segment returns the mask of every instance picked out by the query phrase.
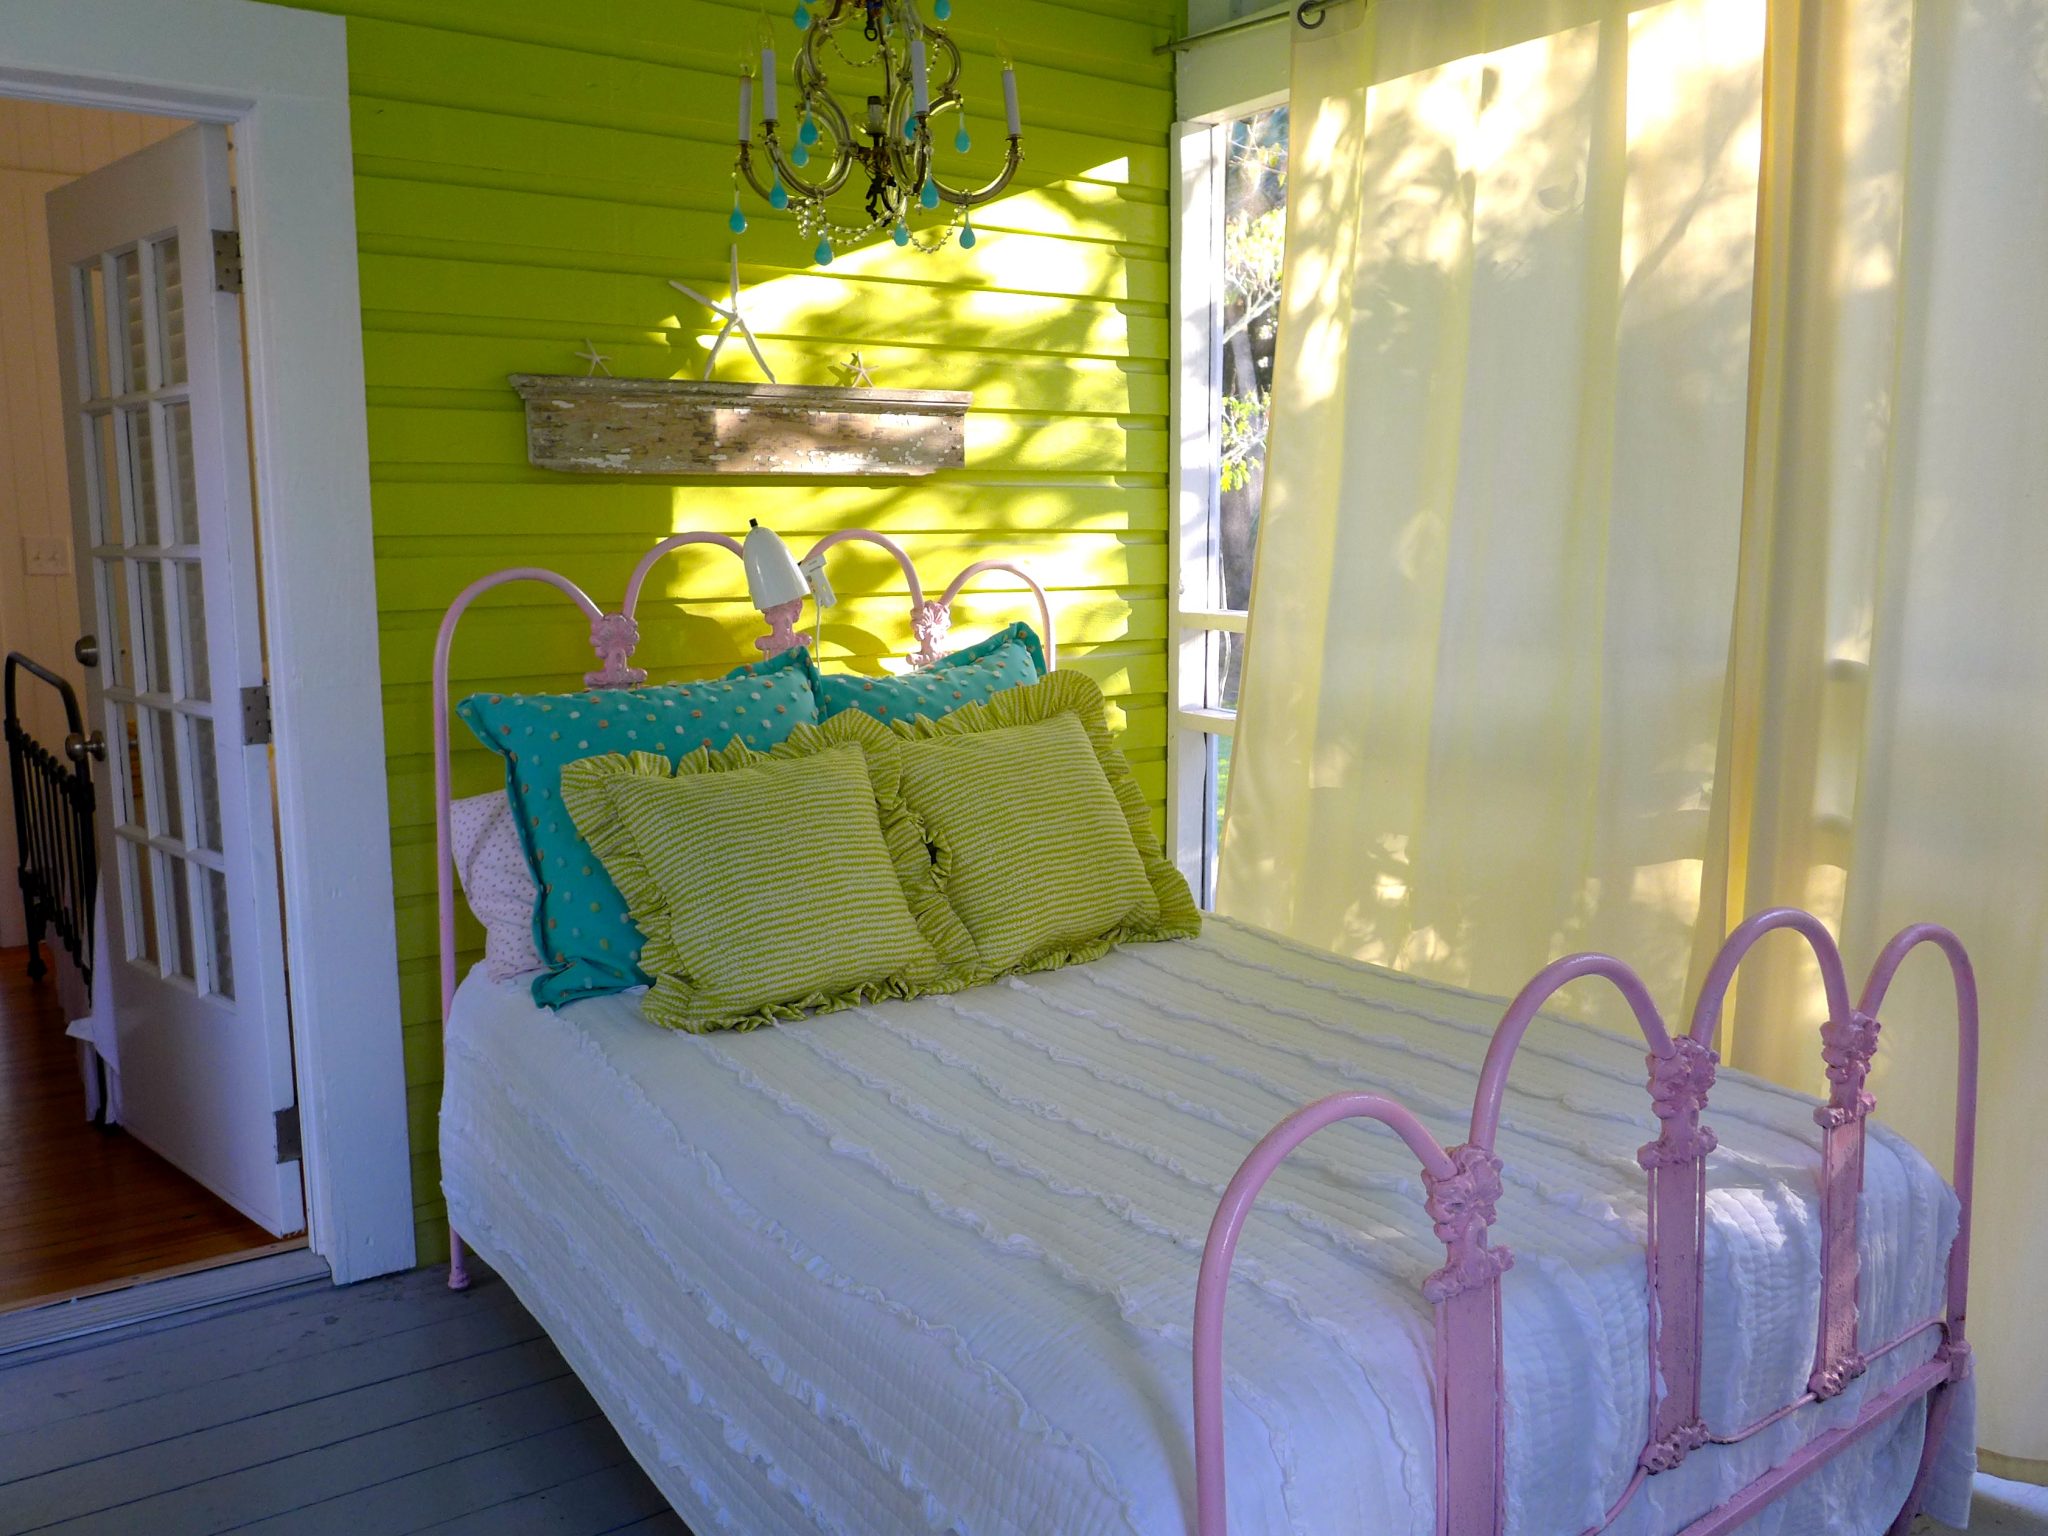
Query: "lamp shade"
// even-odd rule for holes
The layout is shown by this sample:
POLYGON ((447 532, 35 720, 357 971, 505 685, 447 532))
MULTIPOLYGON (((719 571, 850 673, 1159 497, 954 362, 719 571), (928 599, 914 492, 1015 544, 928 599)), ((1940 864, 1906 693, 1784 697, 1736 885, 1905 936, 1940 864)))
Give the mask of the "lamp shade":
POLYGON ((792 554, 775 533, 750 518, 750 529, 743 542, 742 553, 751 602, 762 611, 802 599, 810 593, 809 585, 792 554))

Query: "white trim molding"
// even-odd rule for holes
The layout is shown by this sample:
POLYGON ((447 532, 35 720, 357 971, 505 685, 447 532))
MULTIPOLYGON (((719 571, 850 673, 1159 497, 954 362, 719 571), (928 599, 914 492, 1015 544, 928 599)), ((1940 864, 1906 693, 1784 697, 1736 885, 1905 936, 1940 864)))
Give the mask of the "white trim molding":
POLYGON ((0 93, 234 124, 246 284, 245 317, 286 925, 286 946, 311 1245, 342 1283, 412 1266, 414 1231, 397 972, 372 545, 362 341, 353 200, 345 24, 340 18, 237 0, 0 0, 0 93))

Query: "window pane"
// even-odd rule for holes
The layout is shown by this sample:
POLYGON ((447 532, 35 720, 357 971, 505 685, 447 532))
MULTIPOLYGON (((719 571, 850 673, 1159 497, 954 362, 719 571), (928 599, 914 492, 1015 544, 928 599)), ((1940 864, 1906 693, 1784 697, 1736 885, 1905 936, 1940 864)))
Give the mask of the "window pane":
POLYGON ((160 353, 166 386, 180 384, 186 381, 185 328, 179 245, 175 235, 164 238, 156 247, 157 289, 157 308, 160 333, 160 353))
POLYGON ((1214 744, 1212 779, 1212 844, 1220 851, 1222 830, 1227 799, 1233 741, 1233 737, 1217 736, 1211 738, 1214 744))
POLYGON ((1284 105, 1230 123, 1224 177, 1224 273, 1221 330, 1222 397, 1219 403, 1222 458, 1216 535, 1220 558, 1217 599, 1226 610, 1243 611, 1249 601, 1264 471, 1268 414, 1277 328, 1285 226, 1289 113, 1284 105))
POLYGON ((1201 650, 1204 673, 1200 703, 1207 708, 1233 711, 1237 709, 1246 635, 1212 630, 1204 632, 1201 650))

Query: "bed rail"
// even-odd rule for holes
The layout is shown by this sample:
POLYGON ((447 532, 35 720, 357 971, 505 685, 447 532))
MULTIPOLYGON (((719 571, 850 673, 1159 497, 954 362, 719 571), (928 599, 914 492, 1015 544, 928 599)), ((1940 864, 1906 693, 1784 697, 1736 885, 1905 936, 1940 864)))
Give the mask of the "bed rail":
POLYGON ((1481 1068, 1467 1141, 1446 1150, 1398 1103, 1376 1095, 1347 1092, 1317 1101, 1284 1120, 1258 1144, 1229 1184, 1211 1226, 1199 1273, 1195 1305, 1194 1401, 1198 1536, 1226 1536, 1222 1367, 1223 1303, 1239 1235, 1263 1185, 1301 1141, 1342 1118, 1373 1117, 1396 1131, 1421 1163, 1426 1212, 1447 1260, 1422 1286, 1436 1318, 1437 1530, 1440 1536, 1500 1536, 1505 1527, 1504 1383, 1500 1291, 1514 1256, 1486 1241, 1503 1191, 1495 1140, 1508 1075, 1523 1035, 1555 992, 1581 978, 1600 977, 1621 991, 1646 1041, 1648 1087, 1660 1134, 1636 1153, 1650 1183, 1646 1260, 1652 1383, 1647 1436, 1633 1477, 1589 1536, 1610 1527, 1650 1478, 1668 1472, 1705 1444, 1735 1444, 1815 1403, 1838 1396, 1879 1357, 1931 1331, 1941 1335, 1932 1357, 1691 1525, 1681 1536, 1720 1536, 1912 1402, 1928 1400, 1927 1424, 1917 1477, 1890 1530, 1903 1536, 1919 1510, 1959 1384, 1971 1370, 1965 1323, 1974 1167, 1978 1001, 1970 959, 1953 933, 1929 923, 1905 928, 1884 948, 1854 1006, 1835 942, 1817 917, 1779 907, 1754 915, 1731 933, 1710 968, 1687 1032, 1671 1036, 1639 976, 1623 962, 1603 954, 1570 955, 1547 966, 1509 1003, 1481 1068), (1805 1394, 1755 1423, 1722 1433, 1704 1423, 1700 1407, 1706 1160, 1717 1142, 1702 1120, 1718 1062, 1715 1042, 1725 998, 1741 961, 1760 938, 1781 928, 1799 934, 1815 953, 1829 1013, 1819 1035, 1831 1092, 1814 1114, 1823 1134, 1819 1171, 1822 1237, 1818 1343, 1805 1394), (1859 1331, 1857 1226, 1867 1119, 1875 1103, 1867 1087, 1884 997, 1904 958, 1923 944, 1939 948, 1951 968, 1959 1023, 1957 1109, 1952 1174, 1961 1213, 1947 1268, 1945 1310, 1882 1342, 1864 1346, 1859 1331))
MULTIPOLYGON (((741 556, 741 542, 723 533, 696 530, 665 537, 642 556, 629 576, 620 609, 608 612, 566 576, 541 567, 514 567, 483 575, 461 591, 447 608, 437 633, 432 672, 434 776, 440 996, 444 1023, 452 1004, 457 981, 455 928, 456 910, 450 824, 451 790, 449 676, 454 636, 462 616, 482 594, 510 583, 530 581, 554 587, 583 613, 590 623, 590 642, 600 664, 583 678, 590 688, 631 688, 645 683, 647 672, 631 663, 641 635, 636 612, 646 581, 659 560, 685 547, 710 546, 741 556)), ((863 541, 877 545, 894 558, 905 576, 910 600, 910 622, 916 648, 911 657, 913 667, 928 667, 943 658, 953 603, 969 581, 993 570, 1020 577, 1035 598, 1048 669, 1058 664, 1051 606, 1044 587, 1022 566, 999 559, 971 563, 946 586, 939 598, 930 600, 907 553, 894 540, 868 529, 847 529, 817 539, 800 563, 810 565, 844 542, 863 541)), ((753 643, 766 656, 811 643, 798 628, 803 599, 761 610, 768 631, 753 643)), ((449 1287, 460 1291, 470 1285, 463 1242, 451 1223, 449 1287)), ((13 661, 10 657, 7 681, 11 737, 13 661)))

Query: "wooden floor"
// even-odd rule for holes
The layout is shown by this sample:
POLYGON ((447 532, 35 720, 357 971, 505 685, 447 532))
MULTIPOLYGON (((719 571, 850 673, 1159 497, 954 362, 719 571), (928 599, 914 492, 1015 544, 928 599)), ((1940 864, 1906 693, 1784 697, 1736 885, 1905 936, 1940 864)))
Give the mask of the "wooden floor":
POLYGON ((97 1130, 84 1119, 84 1101, 75 1043, 67 1037, 52 978, 34 984, 27 977, 28 949, 0 950, 0 1311, 42 1299, 81 1294, 147 1274, 193 1266, 274 1243, 272 1237, 123 1132, 97 1130))
POLYGON ((139 1329, 0 1365, 0 1533, 75 1536, 208 1536, 229 1531, 281 1536, 521 1536, 689 1536, 544 1335, 502 1283, 486 1272, 465 1295, 448 1293, 441 1272, 420 1272, 340 1290, 322 1284, 153 1329, 139 1329))

